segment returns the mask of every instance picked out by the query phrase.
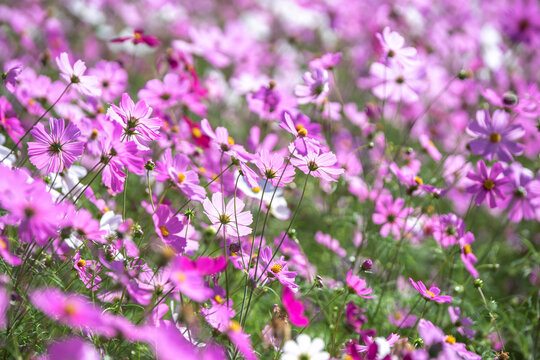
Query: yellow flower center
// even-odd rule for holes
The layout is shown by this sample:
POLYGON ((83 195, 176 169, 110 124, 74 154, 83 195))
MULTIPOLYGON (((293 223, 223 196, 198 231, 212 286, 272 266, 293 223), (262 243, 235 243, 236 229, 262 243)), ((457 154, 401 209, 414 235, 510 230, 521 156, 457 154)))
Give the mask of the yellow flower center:
POLYGON ((302 137, 306 137, 307 135, 307 129, 306 129, 302 127, 302 128, 298 130, 298 136, 302 137))
POLYGON ((229 136, 228 139, 229 146, 230 144, 231 146, 235 144, 234 140, 233 138, 229 136))
POLYGON ((491 190, 495 187, 495 183, 491 180, 490 179, 486 179, 483 184, 483 187, 487 190, 491 190))
POLYGON ((176 273, 176 279, 181 283, 183 283, 186 279, 186 278, 183 272, 180 272, 176 273))
POLYGON ((195 138, 200 138, 202 137, 202 133, 200 129, 196 127, 195 127, 193 128, 192 129, 192 133, 195 138))
POLYGON ((261 190, 261 188, 259 187, 256 187, 252 188, 252 191, 255 193, 259 193, 261 190))
POLYGON ((139 32, 135 32, 134 35, 134 39, 136 40, 140 40, 142 38, 142 34, 139 32))
POLYGON ((205 173, 208 171, 203 167, 199 167, 198 169, 201 173, 205 173))
POLYGON ((436 297, 434 296, 436 295, 432 292, 428 290, 427 289, 425 293, 427 294, 432 298, 436 297))
POLYGON ((0 249, 5 249, 7 248, 7 244, 4 242, 2 238, 0 238, 0 249))
POLYGON ((465 244, 467 245, 464 245, 463 250, 464 254, 466 255, 471 253, 472 251, 471 246, 469 244, 465 244))
POLYGON ((93 129, 90 137, 93 141, 94 140, 96 139, 98 135, 98 131, 97 129, 93 129))
POLYGON ((445 338, 445 342, 446 342, 453 345, 454 344, 456 343, 456 340, 454 336, 450 335, 449 335, 445 338))
POLYGON ((241 331, 241 325, 237 322, 233 320, 230 322, 229 329, 236 332, 237 331, 241 331))
POLYGON ((422 185, 423 183, 422 177, 421 179, 419 176, 415 176, 414 178, 414 182, 415 181, 417 185, 422 185))
POLYGON ((64 307, 64 313, 69 316, 73 315, 77 312, 77 308, 76 305, 70 302, 67 302, 64 307))
POLYGON ((105 212, 109 212, 110 210, 106 205, 103 210, 105 212))
POLYGON ((163 226, 159 226, 160 231, 163 237, 167 237, 171 234, 170 233, 166 227, 162 225, 163 226))
POLYGON ((177 177, 179 184, 181 184, 185 181, 186 177, 186 175, 182 173, 179 173, 177 176, 177 177))
POLYGON ((491 133, 490 136, 490 141, 494 143, 497 143, 501 141, 501 135, 497 133, 491 133))
POLYGON ((77 266, 82 267, 84 267, 86 264, 85 260, 81 259, 77 262, 77 266))
POLYGON ((275 274, 277 274, 281 272, 283 268, 283 266, 279 264, 274 264, 271 268, 270 270, 275 274))
POLYGON ((222 304, 224 302, 223 298, 219 295, 217 295, 213 298, 220 304, 222 304))

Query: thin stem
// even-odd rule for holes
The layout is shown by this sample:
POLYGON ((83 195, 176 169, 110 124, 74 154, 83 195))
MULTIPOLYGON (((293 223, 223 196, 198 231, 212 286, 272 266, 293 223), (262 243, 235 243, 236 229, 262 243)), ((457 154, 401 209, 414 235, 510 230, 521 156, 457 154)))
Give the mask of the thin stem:
POLYGON ((346 292, 343 303, 342 303, 339 315, 336 323, 335 326, 333 334, 332 343, 331 354, 333 354, 335 349, 335 343, 337 335, 337 334, 343 313, 346 301, 349 295, 349 293, 347 290, 346 292))

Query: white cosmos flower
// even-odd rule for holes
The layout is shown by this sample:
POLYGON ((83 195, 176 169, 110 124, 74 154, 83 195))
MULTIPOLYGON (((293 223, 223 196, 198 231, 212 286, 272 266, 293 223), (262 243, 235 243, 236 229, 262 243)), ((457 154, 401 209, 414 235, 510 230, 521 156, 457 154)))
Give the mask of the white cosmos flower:
POLYGON ((322 339, 318 338, 311 340, 309 336, 305 334, 302 334, 297 337, 296 342, 291 340, 287 341, 284 346, 284 352, 280 360, 326 360, 330 358, 329 353, 324 351, 324 343, 322 339))

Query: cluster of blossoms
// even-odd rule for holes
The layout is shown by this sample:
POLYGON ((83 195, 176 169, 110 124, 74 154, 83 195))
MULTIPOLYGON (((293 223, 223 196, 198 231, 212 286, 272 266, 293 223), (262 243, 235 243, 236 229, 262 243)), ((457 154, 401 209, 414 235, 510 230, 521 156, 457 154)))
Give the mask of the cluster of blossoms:
POLYGON ((46 5, 31 0, 0 5, 0 128, 0 353, 3 357, 47 359, 99 358, 347 360, 469 360, 537 357, 537 329, 530 326, 530 318, 538 318, 540 191, 540 90, 534 77, 540 40, 540 5, 530 0, 483 2, 451 1, 315 1, 291 0, 224 2, 157 1, 131 2, 61 0, 46 5))

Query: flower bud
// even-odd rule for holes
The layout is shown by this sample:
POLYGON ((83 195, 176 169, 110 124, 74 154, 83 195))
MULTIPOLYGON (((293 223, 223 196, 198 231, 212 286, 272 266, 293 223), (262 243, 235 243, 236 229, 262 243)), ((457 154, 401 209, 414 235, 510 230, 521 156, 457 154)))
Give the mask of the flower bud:
POLYGON ((361 267, 363 271, 370 271, 372 268, 373 264, 371 259, 365 259, 361 267))
POLYGON ((507 106, 513 106, 517 105, 519 101, 518 97, 514 92, 510 91, 506 92, 505 92, 502 99, 503 104, 507 106))
POLYGON ((482 280, 478 278, 474 280, 474 286, 477 288, 482 288, 483 286, 483 280, 482 280))
POLYGON ((155 168, 155 163, 151 160, 150 160, 146 162, 144 166, 146 170, 151 171, 153 171, 155 168))
POLYGON ((474 73, 470 70, 463 69, 461 70, 460 70, 458 74, 458 78, 461 80, 466 80, 464 79, 472 78, 473 74, 474 73))

